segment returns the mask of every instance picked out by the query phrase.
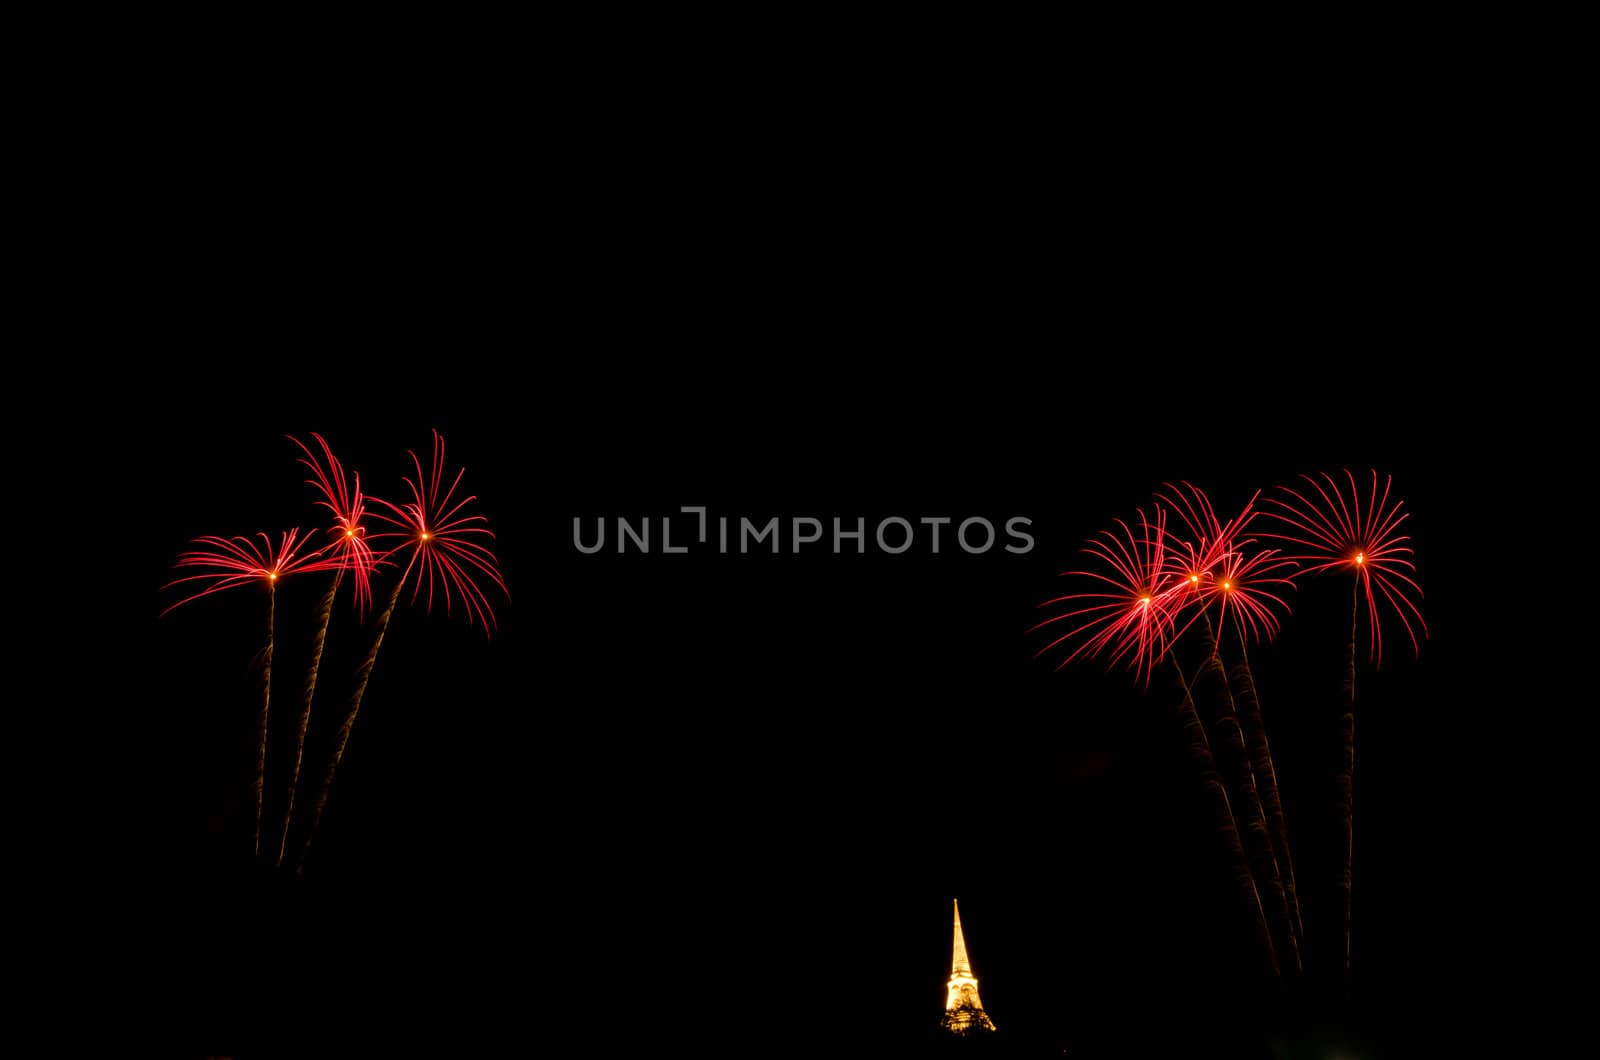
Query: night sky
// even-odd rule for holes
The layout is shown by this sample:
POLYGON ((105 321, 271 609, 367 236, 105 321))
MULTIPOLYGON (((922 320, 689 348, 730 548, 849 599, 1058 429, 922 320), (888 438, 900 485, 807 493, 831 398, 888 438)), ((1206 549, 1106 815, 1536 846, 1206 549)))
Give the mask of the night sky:
MULTIPOLYGON (((127 847, 140 938, 177 956, 181 973, 151 1029, 156 1040, 250 1057, 385 1042, 540 1048, 575 1023, 598 1053, 658 1048, 664 1036, 693 1036, 709 1054, 868 1044, 886 1054, 919 1055, 935 1041, 949 967, 949 899, 958 896, 984 1004, 1017 1055, 1270 1055, 1270 1043, 1343 1041, 1381 1055, 1439 1039, 1415 983, 1447 990, 1472 967, 1439 955, 1472 950, 1467 896, 1438 883, 1468 827, 1461 711, 1472 707, 1458 572, 1463 448, 1480 445, 1443 414, 1218 392, 1155 374, 1112 392, 1086 383, 1041 393, 992 338, 973 349, 972 385, 862 387, 852 367, 795 363, 793 385, 666 364, 636 376, 598 342, 580 379, 514 382, 468 363, 470 343, 438 349, 441 377, 470 385, 375 387, 366 395, 175 405, 139 424, 140 447, 162 454, 162 475, 144 481, 143 596, 133 602, 139 680, 159 691, 126 723, 152 742, 127 847), (1283 997, 1267 986, 1168 711, 1125 673, 1032 658, 1043 642, 1024 633, 1086 537, 1144 504, 1164 480, 1191 479, 1227 510, 1299 472, 1347 466, 1391 473, 1412 514, 1431 637, 1417 662, 1391 628, 1382 673, 1358 673, 1354 977, 1348 992, 1327 976, 1338 950, 1333 799, 1340 620, 1348 615, 1348 580, 1305 583, 1278 643, 1251 652, 1279 771, 1309 934, 1308 984, 1283 997), (250 865, 253 680, 265 597, 245 588, 158 617, 171 561, 191 536, 318 525, 285 433, 323 432, 370 493, 396 496, 408 446, 423 452, 436 426, 490 521, 511 595, 492 640, 441 610, 402 606, 390 627, 305 877, 298 885, 250 865), (832 555, 827 538, 799 553, 661 555, 659 518, 699 503, 715 516, 861 518, 1031 518, 1032 553, 928 554, 924 527, 908 554, 832 555), (652 518, 652 553, 615 553, 616 516, 652 518), (610 523, 604 552, 582 556, 572 545, 572 518, 610 523)), ((289 733, 323 576, 308 575, 281 588, 265 822, 277 822, 289 733)), ((368 636, 339 597, 304 767, 315 778, 368 636)), ((781 359, 823 335, 799 330, 761 355, 781 359)), ((676 516, 674 544, 693 536, 693 516, 676 516)), ((977 342, 976 320, 944 339, 977 342)))
MULTIPOLYGON (((1589 821, 1570 827, 1560 810, 1590 802, 1593 744, 1574 735, 1594 694, 1534 687, 1587 673, 1585 494, 1565 464, 1593 448, 1593 418, 1560 309, 1578 303, 1576 271, 1532 241, 1571 231, 1553 95, 1523 106, 1495 51, 1382 33, 1387 63, 1353 59, 1318 88, 1259 82, 1229 98, 1084 66, 1065 109, 1010 47, 1001 78, 974 76, 973 50, 929 52, 942 74, 862 92, 821 65, 776 93, 613 26, 600 36, 498 34, 515 59, 440 34, 422 50, 302 31, 329 58, 251 63, 242 37, 168 57, 111 34, 117 62, 46 78, 24 166, 21 312, 4 392, 14 475, 8 707, 12 910, 14 1009, 64 1056, 921 1056, 938 1052, 955 896, 983 1001, 1011 1055, 1098 1058, 1538 1056, 1530 991, 1587 1014, 1589 821), (1029 629, 1086 539, 1186 478, 1228 511, 1300 473, 1345 468, 1390 473, 1409 510, 1430 637, 1417 660, 1391 626, 1381 673, 1360 662, 1356 710, 1354 975, 1341 979, 1334 785, 1346 578, 1304 582, 1277 642, 1250 651, 1285 804, 1309 940, 1303 984, 1271 986, 1167 703, 1092 661, 1057 670, 1029 629), (393 618, 303 880, 253 862, 251 788, 264 591, 239 588, 163 616, 174 559, 194 537, 325 526, 286 436, 322 432, 369 492, 399 500, 408 447, 425 453, 435 427, 490 522, 509 591, 494 636, 406 599, 393 618), (734 519, 1030 518, 1031 553, 929 551, 846 553, 661 554, 659 519, 700 504, 734 519), (616 518, 651 519, 651 554, 616 553, 616 518), (572 520, 609 523, 601 555, 574 549, 572 520), (1431 69, 1422 56, 1461 56, 1473 73, 1431 69)), ((322 574, 287 579, 278 594, 264 836, 274 836, 322 574)), ((343 592, 327 639, 290 853, 370 634, 343 592)))

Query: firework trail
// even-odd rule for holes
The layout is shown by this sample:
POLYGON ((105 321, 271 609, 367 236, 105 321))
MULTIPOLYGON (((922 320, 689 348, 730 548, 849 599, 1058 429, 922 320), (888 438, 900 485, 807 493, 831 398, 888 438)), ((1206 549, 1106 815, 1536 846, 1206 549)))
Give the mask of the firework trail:
POLYGON ((1279 487, 1288 499, 1272 499, 1273 511, 1265 513, 1288 527, 1286 532, 1269 535, 1306 550, 1288 558, 1305 563, 1302 574, 1345 571, 1353 574, 1351 624, 1345 652, 1341 689, 1343 751, 1337 780, 1343 848, 1339 884, 1344 906, 1344 969, 1348 973, 1351 960, 1351 909, 1353 842, 1353 773, 1355 750, 1355 699, 1358 628, 1364 598, 1369 628, 1369 657, 1376 668, 1382 664, 1381 611, 1393 611, 1405 629, 1416 653, 1420 653, 1417 629, 1426 640, 1427 630, 1418 602, 1422 597, 1408 536, 1398 532, 1409 517, 1398 499, 1391 502, 1392 475, 1385 479, 1380 495, 1378 472, 1373 468, 1365 506, 1355 476, 1346 468, 1343 482, 1324 472, 1317 477, 1302 475, 1302 487, 1279 487))
POLYGON ((305 455, 298 460, 313 476, 305 481, 322 496, 316 504, 329 510, 334 520, 327 530, 330 540, 324 551, 331 554, 330 562, 337 564, 329 586, 319 601, 311 660, 307 672, 296 731, 291 769, 287 788, 275 866, 281 866, 284 859, 311 712, 334 601, 346 571, 351 573, 358 613, 364 614, 371 604, 370 576, 376 559, 366 539, 365 510, 358 474, 351 489, 343 468, 322 436, 313 432, 312 437, 321 450, 321 458, 297 438, 289 438, 305 455))
POLYGON ((1224 628, 1223 655, 1233 661, 1227 665, 1228 685, 1239 714, 1249 752, 1253 773, 1265 813, 1274 854, 1281 872, 1283 889, 1290 913, 1297 949, 1303 953, 1305 935, 1295 882, 1293 862, 1275 766, 1247 653, 1242 627, 1235 614, 1235 620, 1224 628))
POLYGON ((1163 671, 1168 677, 1184 742, 1185 753, 1193 765, 1211 804, 1215 829, 1229 853, 1233 879, 1251 918, 1255 932, 1267 957, 1273 977, 1281 975, 1278 956, 1259 891, 1242 844, 1237 821, 1192 696, 1174 656, 1168 654, 1163 671))
POLYGON ((170 581, 163 589, 181 585, 192 588, 196 582, 207 583, 205 588, 182 599, 162 611, 163 615, 185 604, 222 591, 251 584, 264 584, 268 591, 266 642, 258 657, 261 693, 257 721, 258 748, 253 788, 255 801, 254 854, 259 856, 271 687, 271 668, 274 650, 275 592, 279 581, 291 573, 333 569, 333 563, 322 558, 320 551, 301 556, 306 543, 297 529, 283 533, 275 547, 268 534, 258 533, 259 545, 254 538, 205 536, 195 540, 191 548, 179 555, 175 568, 199 571, 170 581))

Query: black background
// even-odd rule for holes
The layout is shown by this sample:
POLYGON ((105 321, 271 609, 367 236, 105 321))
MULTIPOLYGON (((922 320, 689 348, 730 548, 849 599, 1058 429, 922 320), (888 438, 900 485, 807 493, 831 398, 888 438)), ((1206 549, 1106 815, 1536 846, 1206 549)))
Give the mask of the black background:
MULTIPOLYGON (((917 1053, 937 1020, 948 963, 948 899, 960 894, 983 996, 1007 1040, 1028 1054, 1256 1056, 1272 1041, 1301 1055, 1445 1055, 1543 1026, 1505 986, 1552 966, 1505 953, 1519 938, 1570 955, 1574 834, 1550 835, 1568 771, 1551 765, 1574 695, 1543 697, 1528 686, 1569 658, 1550 636, 1577 625, 1528 606, 1539 585, 1578 599, 1544 543, 1574 541, 1565 469, 1589 423, 1560 406, 1583 394, 1556 329, 1575 282, 1535 240, 1569 231, 1555 151, 1570 141, 1549 98, 1516 99, 1494 50, 1454 47, 1450 26, 1322 68, 1297 44, 1277 80, 1199 51, 1204 69, 1159 82, 1129 64, 1060 66, 998 47, 905 48, 929 67, 907 77, 878 59, 828 107, 829 62, 779 71, 780 92, 746 91, 760 71, 705 67, 613 25, 588 44, 556 34, 397 47, 284 25, 330 56, 322 65, 287 47, 251 64, 237 33, 203 49, 173 31, 181 62, 111 34, 94 78, 63 65, 30 98, 17 213, 44 236, 19 252, 21 327, 4 391, 19 473, 12 615, 25 630, 8 701, 16 790, 13 878, 51 893, 14 911, 46 944, 16 968, 61 1009, 66 1052, 103 1035, 116 1053, 657 1052, 690 1038, 702 1053, 917 1053), (1301 471, 1371 465, 1392 473, 1414 513, 1431 639, 1413 663, 1392 636, 1384 673, 1360 678, 1356 794, 1356 980, 1268 995, 1165 719, 1124 675, 1036 660, 1026 630, 1084 538, 1184 476, 1228 507, 1301 471), (396 617, 305 881, 295 886, 249 865, 252 681, 262 599, 243 589, 158 619, 173 558, 190 538, 316 524, 284 433, 322 430, 373 491, 389 494, 430 427, 442 428, 495 528, 512 596, 495 639, 412 608, 396 617), (729 516, 1029 515, 1038 546, 1029 556, 578 556, 570 519, 660 516, 697 502, 729 516)), ((1330 962, 1330 636, 1345 602, 1332 582, 1302 589, 1280 643, 1253 654, 1281 770, 1316 970, 1330 962)), ((308 764, 314 775, 364 634, 342 607, 334 624, 308 764)), ((288 717, 317 585, 283 587, 274 720, 288 717)), ((268 823, 283 760, 275 726, 268 823)))
MULTIPOLYGON (((574 1026, 600 1051, 651 1047, 668 1028, 730 1055, 846 1042, 911 1055, 932 1045, 949 969, 949 898, 959 896, 983 999, 1009 1044, 1025 1055, 1121 1056, 1168 1048, 1239 1057, 1339 1041, 1382 1053, 1446 1035, 1415 987, 1449 991, 1469 980, 1486 928, 1471 891, 1440 885, 1474 819, 1463 751, 1473 710, 1459 577, 1466 455, 1494 442, 1462 430, 1456 417, 1363 378, 1362 355, 1326 352, 1246 388, 1215 378, 1213 353, 1164 368, 1141 341, 1011 332, 995 293, 940 335, 923 319, 892 344, 901 370, 889 386, 856 359, 831 364, 822 352, 869 319, 833 309, 780 338, 792 301, 742 309, 710 343, 727 360, 708 368, 680 323, 694 313, 655 302, 625 311, 674 323, 630 326, 627 345, 661 347, 642 369, 608 340, 516 354, 497 366, 470 337, 446 342, 433 315, 391 372, 374 346, 306 356, 291 380, 164 409, 139 426, 139 447, 160 454, 160 474, 142 478, 138 681, 156 690, 126 721, 155 747, 114 823, 130 840, 138 937, 175 954, 180 968, 153 1034, 246 1055, 389 1041, 454 1046, 556 1042, 574 1026), (1307 583, 1279 642, 1252 654, 1279 763, 1310 937, 1308 984, 1281 996, 1265 984, 1167 713, 1124 673, 1033 658, 1042 641, 1025 633, 1085 538, 1180 477, 1204 486, 1225 510, 1301 471, 1347 467, 1392 472, 1413 516, 1431 637, 1417 661, 1392 626, 1382 672, 1358 678, 1355 976, 1347 992, 1330 974, 1337 952, 1331 779, 1342 580, 1307 583), (170 561, 192 535, 316 524, 285 433, 323 432, 370 492, 396 496, 406 447, 424 450, 436 426, 490 519, 511 594, 494 639, 419 606, 397 612, 304 880, 296 885, 250 866, 251 673, 265 598, 243 589, 158 617, 170 561), (1037 546, 1027 555, 916 548, 903 556, 832 554, 825 542, 796 554, 615 554, 615 518, 672 515, 684 504, 708 504, 713 516, 854 518, 1028 515, 1037 546), (572 545, 572 518, 611 521, 605 553, 581 556, 572 545), (1025 346, 1054 350, 1048 374, 1015 357, 1025 346)), ((281 811, 282 730, 301 678, 320 575, 281 589, 266 817, 281 811)), ((365 637, 340 598, 306 760, 316 770, 365 637)))

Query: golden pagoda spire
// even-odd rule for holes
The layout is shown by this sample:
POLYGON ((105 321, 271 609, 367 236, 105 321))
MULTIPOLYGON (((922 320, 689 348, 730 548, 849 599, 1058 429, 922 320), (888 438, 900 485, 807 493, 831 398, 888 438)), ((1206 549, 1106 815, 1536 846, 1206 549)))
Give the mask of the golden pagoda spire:
POLYGON ((984 1010, 977 991, 978 982, 973 974, 967 952, 960 917, 958 900, 954 904, 952 968, 947 988, 947 997, 942 1026, 951 1031, 963 1035, 979 1030, 991 1031, 995 1029, 993 1022, 984 1010))

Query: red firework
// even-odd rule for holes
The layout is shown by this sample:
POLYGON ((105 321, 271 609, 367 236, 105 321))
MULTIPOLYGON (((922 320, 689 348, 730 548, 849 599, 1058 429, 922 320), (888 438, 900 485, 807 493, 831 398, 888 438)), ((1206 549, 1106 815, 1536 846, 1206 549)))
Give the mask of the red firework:
POLYGON ((1197 588, 1234 549, 1239 536, 1255 517, 1254 505, 1259 493, 1254 494, 1239 515, 1225 523, 1219 520, 1207 495, 1200 488, 1186 482, 1164 484, 1169 493, 1158 493, 1158 499, 1170 505, 1179 515, 1193 537, 1192 541, 1176 540, 1171 556, 1178 566, 1177 576, 1187 580, 1191 588, 1197 588))
POLYGON ((1290 607, 1277 593, 1282 587, 1294 588, 1291 576, 1298 564, 1281 556, 1276 549, 1263 550, 1247 556, 1241 549, 1255 543, 1251 538, 1237 543, 1238 547, 1224 555, 1213 569, 1200 593, 1203 608, 1216 601, 1218 608, 1218 637, 1231 609, 1240 625, 1240 632, 1248 639, 1268 641, 1275 637, 1281 625, 1274 608, 1289 613, 1290 607))
POLYGON ((1365 597, 1370 629, 1370 657, 1375 665, 1381 665, 1382 642, 1379 597, 1397 614, 1417 653, 1421 654, 1416 628, 1427 638, 1427 629, 1417 602, 1424 595, 1415 578, 1414 550, 1405 543, 1411 538, 1397 532, 1408 517, 1399 500, 1389 502, 1393 476, 1386 478, 1380 495, 1376 470, 1372 470, 1372 486, 1364 509, 1354 475, 1347 468, 1344 473, 1351 491, 1345 496, 1343 484, 1324 471, 1319 479, 1303 474, 1308 490, 1280 487, 1292 500, 1269 499, 1277 509, 1266 514, 1292 527, 1295 533, 1266 535, 1306 548, 1306 554, 1285 557, 1307 563, 1302 574, 1315 574, 1331 570, 1350 570, 1356 575, 1359 592, 1365 597))
POLYGON ((221 591, 259 581, 274 590, 281 579, 291 573, 335 569, 340 561, 321 558, 321 550, 305 556, 299 554, 308 542, 297 529, 282 533, 276 548, 267 533, 258 533, 254 538, 205 536, 195 539, 190 550, 180 554, 175 565, 177 569, 199 569, 203 572, 175 579, 163 586, 163 590, 179 585, 199 581, 209 582, 208 587, 181 600, 165 609, 163 615, 184 604, 221 591))
POLYGON ((1059 622, 1081 620, 1074 627, 1039 650, 1037 657, 1074 638, 1085 638, 1056 668, 1062 668, 1079 657, 1108 656, 1108 667, 1124 662, 1148 683, 1153 667, 1163 658, 1180 632, 1175 626, 1183 591, 1168 559, 1164 510, 1157 504, 1153 523, 1139 510, 1137 532, 1120 518, 1116 530, 1104 531, 1081 550, 1102 563, 1104 570, 1067 571, 1063 574, 1094 579, 1097 591, 1068 594, 1040 603, 1040 607, 1062 604, 1073 609, 1032 626, 1030 633, 1059 622))
POLYGON ((333 524, 327 529, 331 539, 328 548, 336 553, 336 566, 341 572, 348 571, 353 577, 358 612, 364 615, 372 603, 370 577, 376 563, 376 556, 366 539, 366 529, 363 523, 366 512, 358 473, 353 476, 353 490, 342 466, 323 437, 313 431, 311 436, 320 448, 322 456, 320 461, 310 448, 292 436, 288 437, 306 455, 298 461, 308 469, 313 477, 305 480, 323 496, 316 504, 327 509, 333 516, 333 524))
POLYGON ((475 578, 483 574, 510 597, 492 551, 482 543, 482 538, 494 539, 483 515, 462 515, 464 508, 478 498, 470 495, 457 500, 455 494, 465 470, 459 470, 447 489, 443 489, 445 444, 438 431, 434 429, 431 468, 426 476, 415 451, 409 451, 416 470, 416 479, 403 478, 412 495, 412 502, 396 505, 375 496, 372 500, 393 512, 393 517, 374 510, 372 516, 400 529, 371 536, 401 539, 379 559, 383 561, 409 548, 412 556, 401 579, 401 585, 414 568, 420 568, 411 599, 415 602, 427 582, 427 609, 431 611, 436 585, 442 593, 448 615, 453 597, 460 597, 471 625, 475 618, 483 622, 486 635, 496 625, 492 608, 475 578))
POLYGON ((1172 559, 1174 584, 1190 598, 1184 602, 1197 602, 1202 609, 1217 603, 1219 631, 1231 608, 1240 620, 1242 633, 1257 640, 1270 640, 1279 630, 1279 621, 1272 608, 1290 609, 1276 592, 1277 587, 1294 586, 1287 574, 1298 566, 1275 549, 1248 553, 1256 539, 1239 537, 1259 513, 1254 510, 1260 491, 1255 492, 1239 514, 1227 522, 1220 521, 1206 493, 1188 482, 1166 483, 1167 492, 1157 496, 1178 511, 1194 540, 1176 540, 1168 554, 1172 559))

